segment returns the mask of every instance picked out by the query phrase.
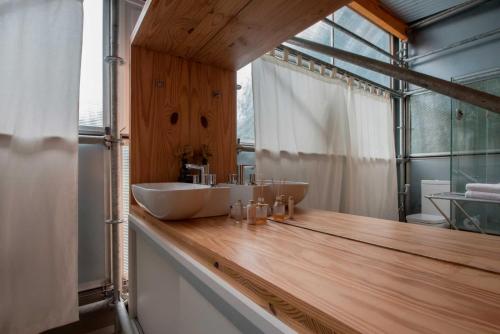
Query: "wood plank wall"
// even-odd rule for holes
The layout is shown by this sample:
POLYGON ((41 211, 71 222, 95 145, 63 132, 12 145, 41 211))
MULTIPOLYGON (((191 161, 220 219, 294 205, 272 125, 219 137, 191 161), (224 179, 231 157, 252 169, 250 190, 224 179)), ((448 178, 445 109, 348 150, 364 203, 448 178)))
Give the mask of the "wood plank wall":
POLYGON ((210 172, 217 174, 218 183, 224 181, 229 174, 236 172, 236 72, 198 63, 181 58, 135 46, 132 46, 131 59, 131 90, 130 179, 131 184, 149 182, 157 182, 176 181, 179 175, 180 163, 175 154, 177 147, 190 144, 195 150, 199 150, 202 144, 208 144, 214 155, 210 161, 210 172), (199 120, 202 115, 208 119, 208 127, 204 128, 199 120), (171 115, 177 112, 179 117, 176 124, 171 124, 171 115))

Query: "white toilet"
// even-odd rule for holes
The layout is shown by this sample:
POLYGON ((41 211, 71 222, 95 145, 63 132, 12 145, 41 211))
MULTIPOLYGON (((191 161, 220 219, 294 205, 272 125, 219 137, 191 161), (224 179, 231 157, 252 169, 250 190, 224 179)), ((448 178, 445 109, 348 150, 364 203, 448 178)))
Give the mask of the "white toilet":
MULTIPOLYGON (((446 220, 430 201, 424 196, 428 195, 450 191, 450 181, 440 180, 421 180, 421 206, 422 212, 420 213, 406 216, 407 222, 411 223, 444 228, 449 228, 449 224, 446 220)), ((444 213, 449 217, 450 211, 450 202, 446 200, 434 200, 440 209, 444 213)))

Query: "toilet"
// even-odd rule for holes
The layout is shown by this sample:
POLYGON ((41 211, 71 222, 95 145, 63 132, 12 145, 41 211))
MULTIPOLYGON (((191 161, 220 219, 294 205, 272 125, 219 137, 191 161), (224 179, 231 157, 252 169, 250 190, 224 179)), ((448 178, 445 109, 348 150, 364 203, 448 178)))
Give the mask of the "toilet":
MULTIPOLYGON (((407 222, 411 223, 444 228, 449 228, 449 224, 446 220, 426 196, 428 195, 450 191, 450 181, 442 180, 421 180, 421 207, 422 211, 421 213, 413 214, 406 216, 407 222)), ((450 202, 446 200, 434 200, 442 212, 446 214, 449 218, 450 210, 450 202)))

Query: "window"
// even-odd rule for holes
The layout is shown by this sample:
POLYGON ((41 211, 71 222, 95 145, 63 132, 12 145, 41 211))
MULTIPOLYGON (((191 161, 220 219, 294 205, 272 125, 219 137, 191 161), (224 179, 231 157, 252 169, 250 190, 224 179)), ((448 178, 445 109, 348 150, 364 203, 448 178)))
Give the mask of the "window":
MULTIPOLYGON (((321 22, 317 22, 317 23, 298 34, 295 36, 302 38, 326 45, 331 46, 333 45, 333 30, 328 24, 321 22)), ((318 59, 326 62, 332 64, 333 59, 329 56, 317 52, 302 48, 293 46, 295 49, 318 59)), ((283 43, 288 46, 291 47, 291 44, 283 43)))
MULTIPOLYGON (((240 87, 237 92, 237 136, 241 144, 255 145, 255 140, 254 115, 253 102, 252 80, 251 69, 251 64, 249 64, 237 71, 237 83, 240 87)), ((238 164, 255 164, 255 152, 239 152, 237 159, 238 164)))
POLYGON ((240 87, 237 92, 237 136, 240 140, 240 142, 252 144, 255 142, 254 123, 253 96, 252 87, 251 64, 249 64, 237 71, 237 83, 240 87))
MULTIPOLYGON (((347 7, 343 7, 334 13, 334 22, 388 52, 390 52, 390 35, 386 32, 347 7)), ((335 47, 344 50, 385 62, 391 61, 388 57, 358 41, 348 36, 344 33, 335 29, 333 39, 335 47)), ((351 64, 347 62, 339 60, 334 60, 334 65, 365 78, 388 87, 390 86, 390 78, 387 76, 356 65, 351 64)))
POLYGON ((411 130, 411 138, 410 142, 411 155, 415 156, 429 154, 448 154, 450 151, 450 140, 451 136, 450 129, 450 98, 437 93, 426 91, 422 93, 411 95, 409 99, 409 106, 411 130))
POLYGON ((96 127, 103 127, 103 0, 86 0, 83 2, 84 18, 80 84, 79 119, 79 126, 96 127))
MULTIPOLYGON (((312 41, 358 54, 378 60, 386 62, 391 61, 388 57, 345 34, 344 32, 338 30, 323 22, 318 22, 300 33, 296 36, 312 41)), ((382 49, 390 53, 390 34, 386 32, 377 26, 347 7, 343 7, 327 18, 331 20, 382 49)), ((390 78, 387 76, 344 61, 334 59, 331 57, 306 49, 284 43, 287 46, 350 72, 387 87, 390 87, 390 78)))

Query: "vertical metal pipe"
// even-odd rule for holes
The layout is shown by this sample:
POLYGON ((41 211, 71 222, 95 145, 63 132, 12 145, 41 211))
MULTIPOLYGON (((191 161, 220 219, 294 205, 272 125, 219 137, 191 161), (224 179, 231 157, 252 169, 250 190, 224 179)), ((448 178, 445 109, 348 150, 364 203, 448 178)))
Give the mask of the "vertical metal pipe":
POLYGON ((119 206, 119 182, 118 177, 119 151, 120 147, 119 142, 119 134, 117 118, 118 118, 118 88, 117 84, 119 59, 118 54, 119 24, 119 0, 110 0, 110 22, 109 45, 109 97, 110 129, 109 133, 111 136, 110 150, 111 156, 111 210, 112 242, 112 277, 114 290, 113 297, 115 304, 120 301, 121 281, 121 254, 119 234, 120 223, 119 206))
MULTIPOLYGON (((411 186, 410 182, 411 178, 411 161, 409 158, 410 153, 411 135, 410 129, 411 129, 410 121, 409 100, 407 96, 403 94, 403 98, 401 99, 402 115, 402 133, 403 141, 402 150, 403 148, 402 155, 405 162, 403 170, 404 174, 404 178, 405 186, 404 190, 406 194, 404 206, 405 208, 405 222, 406 220, 406 215, 410 212, 411 194, 411 186)), ((402 58, 405 59, 408 57, 408 41, 403 41, 401 46, 402 48, 402 58)), ((403 92, 407 92, 409 88, 408 82, 401 80, 401 88, 403 92)), ((407 68, 409 64, 405 63, 402 65, 407 68)))

